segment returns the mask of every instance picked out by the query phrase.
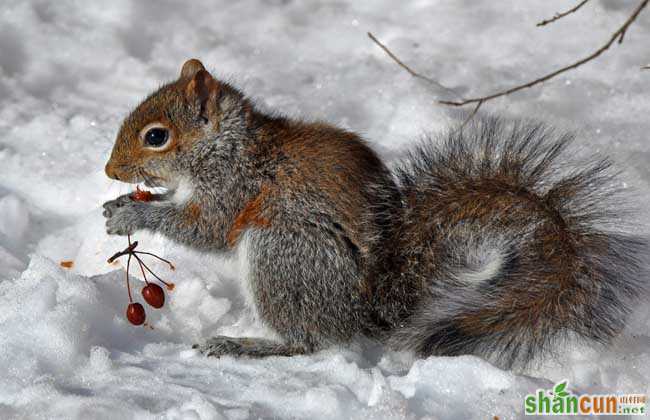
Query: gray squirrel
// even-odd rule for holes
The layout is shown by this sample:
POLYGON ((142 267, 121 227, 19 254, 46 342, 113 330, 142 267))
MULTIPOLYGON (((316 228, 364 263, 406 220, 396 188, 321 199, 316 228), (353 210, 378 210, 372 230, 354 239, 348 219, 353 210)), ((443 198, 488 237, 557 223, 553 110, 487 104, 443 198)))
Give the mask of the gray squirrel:
POLYGON ((105 170, 108 177, 124 182, 167 187, 167 193, 156 195, 151 203, 132 200, 128 194, 104 204, 107 233, 123 236, 144 228, 202 252, 216 253, 239 250, 246 263, 245 281, 259 318, 282 338, 281 342, 255 338, 214 337, 195 347, 208 356, 235 355, 255 357, 304 354, 364 336, 397 350, 410 350, 421 356, 476 354, 504 368, 523 366, 552 350, 561 341, 572 338, 606 344, 618 334, 646 286, 645 241, 617 228, 622 218, 616 210, 617 187, 608 160, 594 160, 577 166, 566 161, 571 135, 561 134, 539 123, 475 117, 466 127, 450 131, 443 139, 421 142, 391 171, 358 135, 328 124, 300 121, 260 112, 238 89, 211 76, 196 58, 184 63, 179 78, 151 94, 124 120, 105 170))

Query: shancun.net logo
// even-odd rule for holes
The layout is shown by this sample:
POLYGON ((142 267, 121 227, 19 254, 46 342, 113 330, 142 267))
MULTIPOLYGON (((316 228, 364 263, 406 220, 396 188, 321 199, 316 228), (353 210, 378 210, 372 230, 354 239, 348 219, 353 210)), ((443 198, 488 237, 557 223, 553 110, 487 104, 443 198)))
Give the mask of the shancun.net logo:
POLYGON ((555 385, 552 390, 538 389, 535 394, 528 394, 525 399, 525 415, 646 415, 646 396, 642 394, 630 394, 620 395, 614 394, 598 395, 586 394, 578 396, 567 390, 567 381, 565 380, 555 385))

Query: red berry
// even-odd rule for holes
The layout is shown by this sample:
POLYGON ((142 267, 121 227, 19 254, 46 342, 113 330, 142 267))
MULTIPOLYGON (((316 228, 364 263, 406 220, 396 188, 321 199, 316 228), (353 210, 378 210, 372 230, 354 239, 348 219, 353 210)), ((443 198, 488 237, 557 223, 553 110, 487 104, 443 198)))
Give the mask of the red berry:
POLYGON ((126 313, 127 319, 134 325, 140 325, 144 323, 146 318, 145 311, 143 307, 140 303, 132 303, 128 305, 126 313))
POLYGON ((153 198, 153 194, 149 191, 144 190, 140 190, 137 186, 135 191, 131 194, 131 198, 136 201, 140 201, 147 202, 152 200, 153 198))
POLYGON ((156 284, 150 283, 142 289, 142 294, 146 302, 150 305, 155 308, 160 308, 164 305, 165 297, 163 289, 156 284))

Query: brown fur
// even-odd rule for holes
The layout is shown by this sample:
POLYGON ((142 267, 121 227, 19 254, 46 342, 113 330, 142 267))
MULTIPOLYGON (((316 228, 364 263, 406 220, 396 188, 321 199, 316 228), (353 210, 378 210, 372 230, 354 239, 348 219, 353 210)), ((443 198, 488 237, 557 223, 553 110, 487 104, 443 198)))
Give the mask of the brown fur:
POLYGON ((185 207, 183 213, 184 222, 188 226, 193 226, 200 223, 200 219, 202 214, 201 206, 196 203, 188 203, 185 207))
POLYGON ((372 150, 355 134, 321 123, 298 123, 285 120, 274 120, 266 122, 261 131, 261 139, 252 152, 262 159, 273 159, 279 162, 274 180, 279 193, 297 196, 320 195, 334 207, 330 211, 337 215, 337 221, 347 238, 364 253, 368 252, 361 222, 364 217, 361 213, 366 206, 362 202, 372 202, 375 198, 369 196, 366 186, 365 174, 375 174, 385 170, 384 165, 372 150))
POLYGON ((541 355, 548 355, 560 341, 577 337, 603 344, 611 341, 622 328, 635 300, 645 289, 642 274, 647 271, 640 252, 647 247, 646 241, 623 230, 614 210, 623 204, 611 200, 617 194, 609 162, 602 158, 577 166, 565 157, 571 136, 558 133, 542 125, 526 122, 508 122, 493 118, 480 119, 436 142, 422 143, 396 170, 406 201, 404 222, 392 238, 400 274, 378 295, 390 304, 391 294, 404 304, 396 308, 407 320, 405 328, 396 330, 389 340, 398 348, 411 348, 423 355, 443 355, 478 354, 503 367, 524 366, 541 355))
POLYGON ((105 169, 109 177, 132 183, 143 181, 142 173, 138 173, 138 169, 146 168, 149 161, 160 159, 174 160, 180 151, 189 149, 197 141, 204 137, 203 129, 192 121, 187 121, 182 114, 170 118, 170 110, 178 110, 180 105, 178 99, 183 98, 186 103, 196 103, 205 118, 212 118, 218 123, 216 103, 223 86, 203 69, 198 69, 196 63, 183 70, 185 76, 163 87, 159 93, 148 97, 125 119, 120 129, 110 158, 105 169), (159 123, 170 130, 170 145, 163 151, 153 150, 144 146, 141 136, 141 129, 152 123, 159 123), (192 71, 196 71, 192 77, 188 77, 192 71))
POLYGON ((232 248, 235 246, 242 232, 248 228, 253 227, 262 228, 270 226, 270 220, 263 216, 265 201, 269 193, 269 187, 263 186, 260 193, 255 199, 248 202, 242 210, 236 217, 230 230, 227 235, 227 239, 228 245, 232 248))
POLYGON ((517 293, 501 296, 495 307, 479 308, 458 318, 458 325, 467 334, 499 333, 532 322, 552 322, 559 329, 570 315, 564 310, 568 305, 548 296, 559 296, 573 302, 572 308, 586 300, 584 291, 571 280, 575 267, 569 267, 576 259, 573 247, 574 240, 569 235, 565 227, 566 223, 558 212, 547 204, 544 198, 533 192, 511 186, 496 179, 464 185, 451 185, 443 197, 426 197, 417 206, 419 212, 430 212, 431 216, 428 220, 429 227, 418 227, 411 234, 426 236, 439 225, 445 231, 461 223, 474 222, 485 224, 497 220, 505 229, 525 227, 532 220, 546 221, 538 231, 539 249, 544 250, 541 256, 546 262, 545 274, 541 273, 522 284, 517 293))

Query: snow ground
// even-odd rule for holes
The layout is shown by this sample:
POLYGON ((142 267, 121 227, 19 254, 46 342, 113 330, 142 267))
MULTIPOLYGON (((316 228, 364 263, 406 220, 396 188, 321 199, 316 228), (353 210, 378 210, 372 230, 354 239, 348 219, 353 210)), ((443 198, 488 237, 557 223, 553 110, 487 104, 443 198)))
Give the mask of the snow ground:
MULTIPOLYGON (((218 75, 234 81, 265 106, 293 115, 325 119, 362 133, 389 159, 424 133, 439 130, 462 116, 455 110, 431 104, 441 93, 404 73, 367 39, 365 32, 372 31, 410 65, 469 96, 524 81, 588 53, 604 42, 638 2, 631 0, 594 0, 577 14, 541 29, 534 23, 568 7, 566 0, 502 1, 475 0, 318 2, 297 0, 158 2, 116 0, 109 2, 0 0, 0 419, 126 419, 363 418, 502 419, 522 417, 523 395, 567 377, 576 391, 650 393, 650 310, 644 301, 621 339, 607 351, 571 347, 559 360, 522 373, 504 372, 475 357, 413 359, 410 355, 386 352, 363 343, 307 356, 261 360, 205 359, 189 348, 189 344, 214 334, 268 335, 246 312, 237 284, 238 265, 234 259, 202 256, 145 233, 136 236, 143 245, 172 259, 179 269, 167 276, 178 285, 164 309, 149 313, 154 330, 130 327, 122 316, 127 300, 122 271, 106 264, 105 258, 125 245, 123 238, 108 238, 104 232, 100 204, 130 189, 107 180, 102 171, 121 119, 143 96, 164 81, 175 77, 185 59, 197 56, 218 75), (57 263, 63 259, 76 262, 71 270, 62 269, 57 263)), ((636 206, 643 210, 644 233, 650 220, 650 72, 638 69, 649 62, 650 10, 646 10, 624 40, 600 59, 544 85, 486 105, 485 110, 512 115, 534 116, 580 132, 583 148, 610 154, 619 164, 636 206)))

